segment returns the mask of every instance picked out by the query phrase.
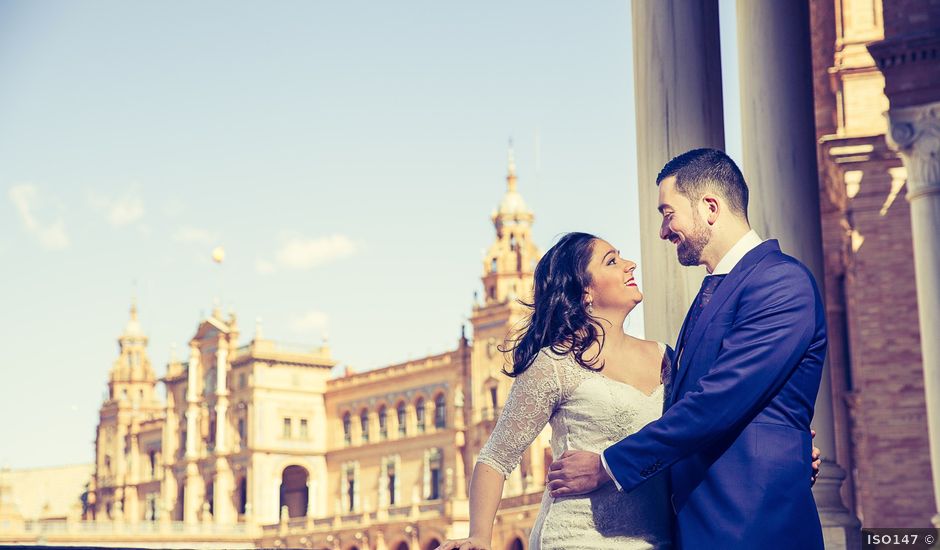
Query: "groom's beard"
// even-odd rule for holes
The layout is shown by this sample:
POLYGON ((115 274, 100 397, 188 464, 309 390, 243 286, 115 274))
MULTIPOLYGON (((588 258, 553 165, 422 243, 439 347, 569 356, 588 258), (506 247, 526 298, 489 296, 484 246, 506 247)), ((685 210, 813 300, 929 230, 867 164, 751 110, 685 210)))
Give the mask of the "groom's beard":
POLYGON ((708 243, 711 235, 709 229, 701 218, 696 215, 692 231, 686 235, 686 238, 677 245, 677 253, 680 264, 686 266, 694 266, 699 265, 702 253, 705 247, 708 243))

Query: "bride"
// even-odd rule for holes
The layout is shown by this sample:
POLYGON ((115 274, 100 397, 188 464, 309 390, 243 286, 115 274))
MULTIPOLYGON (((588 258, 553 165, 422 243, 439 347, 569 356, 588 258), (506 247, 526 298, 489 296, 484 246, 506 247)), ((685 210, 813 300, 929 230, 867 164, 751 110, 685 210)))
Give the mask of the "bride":
MULTIPOLYGON (((589 450, 598 453, 662 415, 664 388, 669 371, 665 345, 628 336, 620 330, 628 313, 643 299, 633 277, 636 264, 621 258, 617 250, 605 241, 585 233, 567 233, 542 257, 535 270, 533 311, 521 336, 512 344, 513 366, 506 374, 516 378, 493 433, 479 455, 470 484, 470 538, 446 541, 439 549, 490 549, 493 522, 501 498, 504 480, 517 465, 522 454, 548 422, 552 427, 551 448, 556 459, 569 450, 589 450)), ((659 476, 632 493, 621 493, 610 483, 585 496, 553 498, 546 490, 529 542, 529 549, 672 548, 670 511, 665 476, 659 476)))
MULTIPOLYGON (((490 438, 479 454, 470 483, 470 537, 444 542, 438 550, 490 550, 494 520, 506 478, 518 464, 520 457, 547 423, 552 426, 551 449, 555 460, 571 449, 598 453, 661 416, 670 380, 669 354, 665 345, 632 337, 621 331, 626 317, 643 299, 633 276, 637 264, 623 259, 610 243, 586 233, 567 233, 542 258, 535 269, 533 310, 519 337, 512 343, 513 367, 506 374, 515 378, 510 394, 490 438)), ((611 482, 586 495, 553 498, 547 489, 529 539, 529 550, 673 548, 673 541, 667 476, 657 476, 630 493, 619 492, 611 482)))

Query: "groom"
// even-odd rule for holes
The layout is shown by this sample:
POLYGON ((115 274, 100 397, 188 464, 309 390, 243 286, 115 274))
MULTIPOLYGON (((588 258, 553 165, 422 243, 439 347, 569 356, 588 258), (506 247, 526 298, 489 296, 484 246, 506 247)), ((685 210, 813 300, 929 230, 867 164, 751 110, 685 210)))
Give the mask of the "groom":
POLYGON ((696 148, 673 159, 661 171, 656 182, 659 187, 660 237, 676 245, 679 262, 685 266, 704 265, 709 273, 682 326, 673 362, 672 387, 663 416, 634 434, 608 447, 601 456, 583 451, 567 452, 551 466, 548 487, 554 497, 586 493, 612 478, 619 490, 630 491, 663 471, 671 479, 672 503, 677 519, 677 542, 683 549, 823 549, 822 531, 810 485, 811 418, 820 382, 827 341, 823 305, 813 276, 801 262, 782 253, 776 240, 763 241, 749 226, 747 215, 748 190, 740 170, 723 151, 696 148))

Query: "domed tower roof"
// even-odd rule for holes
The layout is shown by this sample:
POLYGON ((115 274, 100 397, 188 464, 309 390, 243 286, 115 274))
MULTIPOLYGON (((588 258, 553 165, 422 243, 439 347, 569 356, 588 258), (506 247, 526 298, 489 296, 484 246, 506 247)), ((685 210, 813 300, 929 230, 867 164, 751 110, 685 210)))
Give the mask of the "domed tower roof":
POLYGON ((534 216, 517 189, 517 181, 516 168, 513 149, 510 142, 508 157, 507 189, 496 211, 493 212, 492 217, 498 235, 501 235, 504 226, 522 223, 528 225, 534 220, 534 216))
POLYGON ((122 336, 129 337, 141 337, 143 334, 138 318, 136 300, 134 300, 131 305, 130 312, 130 318, 126 325, 122 336))
POLYGON ((517 189, 517 176, 511 141, 508 156, 507 189, 492 217, 496 232, 496 240, 492 243, 483 260, 483 282, 486 304, 504 303, 522 297, 527 297, 531 292, 533 270, 541 254, 531 237, 531 227, 534 217, 517 189))
POLYGON ((122 333, 118 338, 119 356, 111 369, 110 378, 113 382, 150 381, 154 379, 146 349, 148 342, 148 338, 144 333, 139 322, 136 301, 132 301, 129 318, 122 333))

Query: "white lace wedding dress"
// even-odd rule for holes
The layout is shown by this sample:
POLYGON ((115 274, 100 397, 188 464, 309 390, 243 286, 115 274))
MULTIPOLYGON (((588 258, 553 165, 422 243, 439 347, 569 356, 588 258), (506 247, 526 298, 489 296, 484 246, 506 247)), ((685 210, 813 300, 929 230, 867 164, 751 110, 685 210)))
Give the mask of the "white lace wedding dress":
MULTIPOLYGON (((480 453, 478 461, 494 468, 507 477, 516 466, 522 454, 548 422, 552 428, 551 445, 553 457, 557 459, 566 450, 582 450, 600 453, 608 446, 637 431, 661 415, 669 373, 665 359, 663 363, 663 383, 649 396, 634 387, 581 367, 570 355, 560 356, 544 348, 529 368, 515 379, 507 401, 490 438, 480 453)), ((552 498, 547 490, 543 495, 540 512, 530 535, 529 550, 622 549, 672 548, 671 517, 666 477, 660 474, 629 493, 619 492, 612 482, 585 496, 552 498)))

